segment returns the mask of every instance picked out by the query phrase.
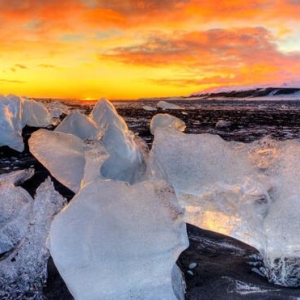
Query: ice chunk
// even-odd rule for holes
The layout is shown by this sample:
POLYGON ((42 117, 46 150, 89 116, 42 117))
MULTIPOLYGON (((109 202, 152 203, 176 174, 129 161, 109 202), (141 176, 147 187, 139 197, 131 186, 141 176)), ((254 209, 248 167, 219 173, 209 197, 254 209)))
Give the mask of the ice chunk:
POLYGON ((216 123, 215 127, 216 129, 223 130, 231 126, 233 124, 229 121, 224 120, 220 120, 216 123))
POLYGON ((126 181, 132 184, 136 182, 141 180, 146 168, 145 163, 145 159, 146 153, 141 150, 143 150, 135 141, 135 137, 133 133, 127 130, 122 129, 114 124, 109 124, 105 130, 102 141, 106 149, 110 156, 104 163, 101 168, 101 172, 104 177, 117 180, 126 181))
POLYGON ((118 127, 123 130, 128 130, 127 125, 121 116, 119 116, 115 108, 108 100, 104 99, 98 101, 94 107, 90 115, 91 118, 95 121, 98 126, 99 130, 102 131, 110 124, 114 125, 118 127))
MULTIPOLYGON (((123 182, 113 181, 98 181, 85 186, 80 191, 65 209, 56 217, 51 226, 50 235, 50 252, 59 271, 66 283, 70 291, 76 299, 126 299, 183 299, 183 296, 176 298, 172 288, 171 275, 175 262, 179 255, 188 245, 185 225, 182 221, 182 211, 179 207, 174 193, 171 187, 164 182, 151 180, 138 183, 131 186, 123 182)), ((182 283, 178 278, 178 273, 175 269, 176 282, 182 283)), ((179 287, 177 291, 183 290, 179 287)))
POLYGON ((19 184, 33 176, 33 171, 31 168, 30 170, 18 171, 7 174, 0 175, 0 250, 0 254, 7 252, 17 245, 26 234, 27 233, 33 200, 29 194, 21 187, 16 187, 15 185, 19 184))
POLYGON ((91 119, 77 111, 70 113, 60 124, 55 130, 56 131, 65 133, 69 133, 75 135, 84 140, 87 139, 92 139, 96 137, 99 131, 95 122, 91 119))
POLYGON ((150 123, 150 130, 153 135, 157 127, 158 128, 174 128, 180 131, 184 131, 186 127, 185 123, 178 118, 175 117, 168 114, 156 114, 152 119, 150 123))
POLYGON ((105 180, 105 179, 101 174, 100 170, 103 163, 108 159, 109 155, 106 150, 102 142, 98 141, 89 141, 86 146, 86 149, 84 154, 85 158, 84 176, 83 177, 81 183, 81 188, 87 184, 88 184, 99 179, 105 180))
POLYGON ((183 109, 179 106, 165 101, 159 101, 157 104, 158 109, 159 108, 166 109, 183 109))
POLYGON ((25 125, 42 127, 46 126, 50 124, 50 114, 42 103, 38 103, 32 100, 25 99, 12 95, 5 97, 0 95, 0 146, 4 146, 6 145, 15 150, 22 152, 24 149, 24 145, 22 135, 22 130, 25 125))
POLYGON ((9 173, 3 174, 0 175, 0 186, 18 185, 21 184, 30 178, 34 175, 34 169, 28 169, 26 170, 20 170, 9 173))
MULTIPOLYGON (((151 153, 152 163, 157 164, 158 160, 161 163, 168 179, 174 186, 177 190, 192 191, 200 186, 220 181, 229 184, 235 184, 242 177, 246 177, 253 173, 254 168, 247 158, 242 156, 236 155, 235 149, 227 142, 215 135, 205 134, 185 134, 171 128, 167 129, 156 128, 155 137, 151 153)), ((153 171, 157 171, 155 167, 153 171)))
POLYGON ((54 132, 42 129, 40 129, 32 134, 29 140, 29 147, 30 151, 49 171, 57 180, 76 193, 80 189, 80 185, 84 174, 85 160, 85 155, 84 155, 86 148, 85 143, 79 138, 73 135, 60 132, 54 132))
POLYGON ((273 202, 264 221, 264 227, 267 237, 267 244, 263 254, 269 280, 277 284, 288 286, 300 286, 300 246, 299 242, 300 228, 300 221, 298 212, 300 203, 300 189, 299 185, 300 177, 300 168, 299 164, 300 158, 300 143, 296 141, 277 142, 266 139, 261 143, 255 143, 256 147, 256 152, 251 152, 268 162, 264 164, 264 172, 276 180, 276 184, 271 194, 273 202))
POLYGON ((261 252, 265 263, 265 273, 269 280, 277 284, 289 286, 300 286, 300 248, 299 244, 300 222, 297 214, 300 203, 300 189, 299 185, 300 177, 300 143, 296 141, 277 142, 267 139, 249 144, 226 142, 216 136, 208 135, 185 135, 173 129, 165 130, 158 128, 155 132, 155 138, 150 157, 152 177, 167 178, 176 189, 180 204, 186 209, 185 218, 187 222, 203 228, 229 235, 255 247, 261 252))
POLYGON ((17 97, 12 96, 6 97, 0 96, 0 146, 6 146, 6 145, 15 150, 22 152, 24 149, 22 134, 22 110, 21 99, 17 97))
POLYGON ((270 203, 270 198, 267 191, 271 187, 269 178, 259 173, 248 157, 244 155, 239 155, 239 144, 226 142, 217 136, 206 134, 197 135, 185 134, 173 129, 163 130, 159 128, 155 132, 155 138, 150 156, 150 165, 153 176, 166 179, 173 185, 177 192, 180 204, 186 209, 185 218, 186 222, 190 223, 202 228, 229 235, 253 246, 260 250, 264 249, 266 241, 263 226, 263 220, 270 203))
POLYGON ((52 176, 74 192, 78 192, 81 187, 94 180, 100 178, 104 179, 100 172, 101 167, 104 161, 106 161, 109 156, 102 142, 98 141, 91 141, 85 142, 74 135, 60 132, 54 132, 42 129, 32 134, 31 138, 29 140, 29 147, 32 154, 48 169, 52 176))
POLYGON ((119 116, 115 108, 109 101, 104 99, 98 102, 91 113, 91 116, 98 126, 99 130, 98 140, 100 138, 110 156, 103 164, 101 168, 101 173, 104 177, 117 180, 126 181, 132 184, 133 183, 141 180, 146 168, 145 165, 145 161, 147 157, 147 148, 146 143, 142 143, 139 139, 135 137, 133 133, 129 131, 127 125, 121 116, 119 116))
MULTIPOLYGON (((19 218, 15 219, 15 227, 27 233, 18 244, 0 260, 0 298, 9 300, 20 299, 43 299, 43 289, 47 276, 47 263, 49 256, 49 251, 46 246, 46 240, 48 236, 50 225, 54 215, 60 211, 65 203, 65 199, 55 191, 50 179, 47 179, 38 189, 34 200, 27 194, 28 202, 26 205, 31 206, 29 213, 26 213, 27 217, 27 223, 21 222, 19 218)), ((18 207, 13 207, 14 212, 17 216, 18 211, 18 207)), ((24 194, 27 191, 23 190, 24 194)))
POLYGON ((142 107, 144 108, 143 109, 147 111, 157 111, 157 108, 146 105, 142 107))
POLYGON ((62 114, 68 115, 70 111, 70 107, 58 101, 52 101, 47 103, 46 104, 46 105, 53 119, 54 118, 59 118, 62 114))
POLYGON ((23 127, 26 125, 34 127, 45 127, 51 124, 51 116, 48 110, 44 104, 43 103, 32 100, 26 99, 27 98, 23 99, 23 115, 22 117, 23 127))

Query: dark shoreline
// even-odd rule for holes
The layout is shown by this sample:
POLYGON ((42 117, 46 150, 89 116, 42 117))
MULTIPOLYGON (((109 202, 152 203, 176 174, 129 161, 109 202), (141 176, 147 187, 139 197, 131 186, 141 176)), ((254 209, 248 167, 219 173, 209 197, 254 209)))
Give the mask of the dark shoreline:
MULTIPOLYGON (((236 240, 211 232, 202 230, 188 225, 188 232, 190 240, 190 247, 180 255, 178 262, 185 276, 187 285, 186 300, 239 299, 256 299, 277 300, 294 299, 300 296, 300 289, 279 287, 268 283, 266 279, 251 271, 252 266, 247 263, 251 261, 251 254, 257 254, 256 250, 236 240), (240 281, 253 286, 253 290, 235 291, 236 280, 240 281), (197 262, 197 267, 192 270, 188 269, 191 262, 197 262), (237 252, 233 249, 243 249, 237 252), (187 271, 192 271, 192 275, 187 271)), ((195 105, 195 100, 177 102, 184 107, 180 110, 167 110, 147 111, 139 107, 117 107, 119 114, 124 117, 130 129, 146 140, 150 148, 154 137, 150 134, 149 125, 152 116, 158 113, 169 113, 185 121, 187 125, 186 133, 208 133, 217 134, 226 140, 250 142, 268 135, 278 140, 292 139, 298 139, 300 135, 300 102, 292 102, 289 107, 286 101, 265 102, 247 101, 246 106, 244 101, 216 101, 212 100, 201 102, 199 107, 195 109, 187 109, 185 105, 195 105), (217 120, 227 120, 231 122, 230 126, 221 130, 214 128, 217 120), (281 108, 282 104, 288 107, 281 108), (236 105, 235 110, 231 106, 236 105), (268 105, 265 109, 262 105, 268 105)), ((31 167, 35 168, 35 176, 22 185, 33 196, 37 187, 50 173, 29 153, 27 142, 32 132, 39 129, 27 127, 22 131, 26 146, 22 154, 5 147, 0 147, 0 171, 4 172, 31 167)), ((52 300, 73 300, 50 258, 48 265, 49 277, 44 291, 47 299, 52 300)), ((75 195, 53 178, 56 189, 69 200, 75 195)), ((79 106, 86 114, 91 110, 91 106, 79 106)), ((146 104, 146 100, 138 105, 146 104)), ((262 264, 257 259, 255 263, 262 264)), ((152 100, 151 105, 156 105, 152 100)))

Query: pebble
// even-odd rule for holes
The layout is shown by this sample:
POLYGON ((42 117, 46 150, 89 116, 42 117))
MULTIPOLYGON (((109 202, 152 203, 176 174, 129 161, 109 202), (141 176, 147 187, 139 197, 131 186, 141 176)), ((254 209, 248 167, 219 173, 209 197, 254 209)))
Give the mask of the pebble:
POLYGON ((188 274, 192 276, 194 276, 194 273, 192 271, 188 270, 187 273, 188 274))
POLYGON ((197 263, 194 262, 189 264, 189 269, 193 269, 197 267, 197 263))

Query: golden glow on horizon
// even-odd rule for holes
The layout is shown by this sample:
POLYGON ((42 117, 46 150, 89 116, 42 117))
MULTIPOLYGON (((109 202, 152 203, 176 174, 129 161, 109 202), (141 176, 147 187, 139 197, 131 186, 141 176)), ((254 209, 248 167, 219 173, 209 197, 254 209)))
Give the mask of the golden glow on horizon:
POLYGON ((235 0, 226 1, 178 0, 159 1, 155 0, 106 1, 102 0, 51 0, 42 3, 38 0, 20 1, 0 0, 0 17, 2 21, 0 32, 1 45, 0 52, 0 94, 12 93, 32 97, 44 97, 82 99, 97 99, 104 97, 111 99, 134 99, 138 98, 186 95, 212 87, 228 85, 277 84, 287 83, 299 86, 300 56, 300 35, 298 31, 299 25, 300 2, 288 0, 264 0, 243 2, 235 0))

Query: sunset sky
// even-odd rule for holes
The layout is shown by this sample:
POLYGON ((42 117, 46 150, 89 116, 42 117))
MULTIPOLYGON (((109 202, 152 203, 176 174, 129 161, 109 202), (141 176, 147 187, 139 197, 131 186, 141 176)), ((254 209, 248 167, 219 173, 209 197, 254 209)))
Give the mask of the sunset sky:
POLYGON ((255 1, 217 0, 45 0, 0 0, 0 93, 5 95, 11 93, 33 97, 47 97, 93 99, 104 97, 111 99, 131 99, 143 97, 187 95, 215 86, 261 84, 280 85, 284 84, 300 86, 300 0, 259 0, 255 1))

